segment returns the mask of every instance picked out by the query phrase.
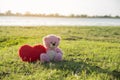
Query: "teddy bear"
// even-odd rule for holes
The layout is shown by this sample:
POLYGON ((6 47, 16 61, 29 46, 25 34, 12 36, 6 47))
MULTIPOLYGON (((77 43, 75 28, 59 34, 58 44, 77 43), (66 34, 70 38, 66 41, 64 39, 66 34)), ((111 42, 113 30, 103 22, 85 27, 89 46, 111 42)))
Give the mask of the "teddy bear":
POLYGON ((46 53, 42 53, 40 56, 40 60, 43 64, 45 62, 56 61, 62 61, 62 56, 63 54, 61 49, 59 48, 58 48, 60 41, 60 37, 52 34, 51 35, 45 36, 43 39, 43 44, 46 49, 46 53))

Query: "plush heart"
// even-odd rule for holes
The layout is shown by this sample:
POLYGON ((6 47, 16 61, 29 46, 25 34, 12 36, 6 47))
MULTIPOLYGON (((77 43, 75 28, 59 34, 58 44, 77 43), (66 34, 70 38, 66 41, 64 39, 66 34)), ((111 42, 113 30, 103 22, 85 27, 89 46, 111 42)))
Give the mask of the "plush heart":
POLYGON ((40 57, 41 53, 46 53, 46 50, 44 46, 40 45, 36 45, 32 47, 28 45, 24 45, 20 47, 19 51, 19 55, 22 60, 23 61, 27 62, 31 62, 35 61, 40 60, 40 57))

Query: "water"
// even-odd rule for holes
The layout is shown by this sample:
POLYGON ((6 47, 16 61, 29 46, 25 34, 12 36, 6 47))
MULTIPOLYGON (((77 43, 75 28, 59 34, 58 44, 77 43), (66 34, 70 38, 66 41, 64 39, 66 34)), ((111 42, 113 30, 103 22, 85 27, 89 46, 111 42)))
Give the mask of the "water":
POLYGON ((0 26, 39 26, 43 25, 48 26, 57 26, 55 25, 59 26, 63 25, 68 26, 68 25, 73 26, 120 26, 120 19, 116 18, 118 19, 112 18, 62 18, 46 17, 24 17, 8 16, 0 16, 0 26))

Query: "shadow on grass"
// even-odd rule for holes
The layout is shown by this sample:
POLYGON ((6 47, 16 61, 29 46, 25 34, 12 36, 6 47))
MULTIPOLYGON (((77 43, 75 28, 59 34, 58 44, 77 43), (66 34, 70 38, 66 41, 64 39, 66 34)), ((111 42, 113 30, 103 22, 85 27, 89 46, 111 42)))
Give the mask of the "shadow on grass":
POLYGON ((106 74, 112 76, 111 78, 113 78, 120 79, 120 72, 119 72, 115 70, 114 70, 111 72, 105 69, 103 69, 98 66, 94 66, 90 64, 88 64, 84 62, 79 62, 72 60, 64 60, 60 62, 54 62, 46 63, 42 63, 42 67, 43 66, 48 69, 58 69, 59 70, 72 72, 74 74, 81 74, 83 70, 84 71, 86 71, 84 72, 88 75, 94 73, 98 74, 101 73, 106 74))
POLYGON ((13 72, 5 71, 0 71, 0 79, 2 79, 6 77, 9 77, 12 72, 15 73, 16 74, 20 74, 22 73, 24 75, 32 75, 33 71, 30 70, 34 67, 32 66, 30 69, 28 64, 29 64, 37 64, 33 66, 35 67, 39 66, 43 66, 44 68, 53 70, 54 69, 60 70, 64 73, 61 75, 67 76, 72 73, 73 74, 81 75, 84 71, 85 75, 90 75, 94 73, 95 74, 102 74, 100 73, 110 76, 111 80, 120 80, 120 72, 116 70, 110 71, 106 69, 103 69, 98 66, 97 66, 90 64, 87 63, 82 61, 68 60, 64 60, 60 62, 58 62, 42 63, 42 65, 39 61, 37 62, 30 63, 26 64, 25 62, 23 65, 19 64, 21 65, 17 64, 14 64, 14 66, 19 66, 20 69, 19 70, 15 70, 14 68, 14 72, 11 70, 13 72))
MULTIPOLYGON (((13 61, 14 62, 9 64, 12 64, 15 66, 19 66, 18 68, 20 69, 16 70, 18 69, 11 70, 11 72, 7 71, 0 71, 0 79, 2 79, 6 77, 9 77, 11 73, 20 74, 22 73, 24 75, 32 75, 34 71, 30 70, 33 69, 35 67, 42 66, 47 69, 52 69, 50 70, 55 69, 60 70, 64 73, 61 75, 67 76, 72 73, 73 74, 81 75, 84 71, 85 76, 86 75, 90 75, 94 73, 95 74, 102 74, 100 73, 110 76, 110 79, 113 80, 120 80, 120 72, 116 70, 110 71, 106 69, 102 69, 101 67, 90 64, 87 63, 81 60, 80 61, 72 60, 64 60, 60 62, 58 62, 42 63, 42 65, 39 61, 37 62, 30 63, 26 64, 25 62, 22 66, 20 62, 20 64, 13 64, 15 62, 13 61), (35 66, 31 66, 31 68, 28 64, 32 64, 35 66)), ((0 67, 3 66, 2 64, 0 67)))

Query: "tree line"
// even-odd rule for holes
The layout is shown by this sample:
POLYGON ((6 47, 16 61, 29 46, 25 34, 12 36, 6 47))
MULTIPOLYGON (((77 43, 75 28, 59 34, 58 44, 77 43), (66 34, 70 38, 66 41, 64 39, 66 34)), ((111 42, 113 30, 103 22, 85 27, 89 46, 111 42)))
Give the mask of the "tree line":
POLYGON ((62 17, 75 18, 120 18, 120 16, 116 15, 116 16, 107 15, 99 16, 98 15, 94 16, 89 16, 85 14, 78 15, 72 14, 65 16, 67 15, 61 15, 57 13, 53 14, 42 14, 38 13, 40 14, 35 14, 28 12, 27 12, 23 14, 18 12, 17 13, 13 13, 11 12, 13 11, 9 10, 4 13, 0 13, 0 16, 28 16, 41 17, 62 17))

